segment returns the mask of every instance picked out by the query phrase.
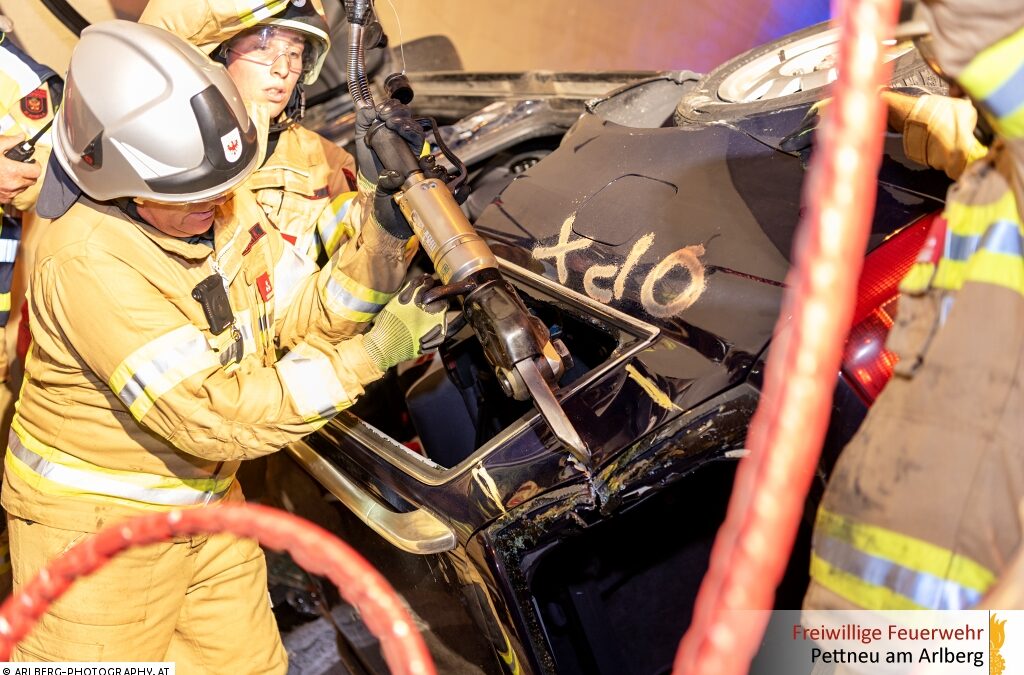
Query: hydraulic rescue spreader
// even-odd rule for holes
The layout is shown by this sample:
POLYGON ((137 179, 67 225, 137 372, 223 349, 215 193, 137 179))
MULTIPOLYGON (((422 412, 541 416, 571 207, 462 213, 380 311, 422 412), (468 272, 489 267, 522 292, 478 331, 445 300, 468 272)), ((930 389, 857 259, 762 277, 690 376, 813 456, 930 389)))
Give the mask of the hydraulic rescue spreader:
MULTIPOLYGON (((429 155, 417 158, 403 138, 379 121, 368 130, 365 139, 383 165, 379 185, 394 192, 397 201, 444 285, 431 290, 423 302, 456 296, 462 299, 462 308, 506 394, 522 401, 531 398, 553 433, 584 469, 589 465, 590 452, 562 408, 552 389, 571 364, 570 356, 560 340, 552 340, 546 326, 528 310, 512 286, 502 276, 495 256, 462 212, 452 192, 465 175, 465 166, 445 148, 439 134, 434 135, 446 156, 460 171, 453 177, 429 155)), ((369 0, 345 0, 349 28, 348 87, 357 108, 375 108, 365 73, 363 35, 371 16, 369 0)), ((420 123, 431 126, 433 121, 424 119, 420 123)))

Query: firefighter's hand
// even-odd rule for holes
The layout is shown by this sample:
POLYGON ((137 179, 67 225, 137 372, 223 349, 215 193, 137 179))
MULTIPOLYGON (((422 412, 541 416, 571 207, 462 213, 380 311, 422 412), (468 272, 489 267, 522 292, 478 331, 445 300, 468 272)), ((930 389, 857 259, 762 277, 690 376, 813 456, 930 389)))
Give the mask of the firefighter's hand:
MULTIPOLYGON (((907 119, 920 97, 928 93, 926 90, 916 87, 902 87, 898 88, 883 88, 879 90, 880 97, 887 105, 887 123, 889 130, 902 134, 907 119)), ((831 96, 815 102, 808 110, 797 129, 783 139, 780 145, 781 149, 788 152, 798 152, 808 149, 813 143, 814 134, 821 121, 824 110, 831 104, 831 96)))
POLYGON ((413 233, 407 221, 394 200, 396 189, 394 185, 387 189, 377 184, 383 167, 375 152, 365 142, 366 133, 375 123, 383 122, 386 127, 399 135, 408 145, 415 156, 420 157, 425 151, 426 144, 423 129, 413 118, 409 108, 395 99, 390 99, 373 109, 365 108, 358 110, 355 131, 355 152, 359 177, 359 189, 362 194, 372 192, 374 217, 383 229, 393 236, 404 239, 411 237, 413 233))
POLYGON ((922 96, 928 94, 923 90, 912 88, 902 88, 898 89, 884 89, 881 93, 882 100, 886 103, 887 111, 887 125, 890 131, 903 134, 907 120, 922 96))
POLYGON ((382 371, 402 362, 416 358, 426 352, 437 348, 454 329, 456 316, 450 316, 447 300, 440 300, 425 306, 420 305, 420 297, 437 282, 431 277, 424 275, 411 281, 381 310, 364 339, 364 345, 369 355, 382 371))
POLYGON ((25 139, 23 133, 12 136, 0 136, 0 204, 9 204, 19 194, 33 185, 39 179, 41 168, 39 164, 34 162, 19 162, 7 158, 2 154, 20 143, 25 139))
POLYGON ((386 127, 395 132, 406 141, 414 155, 419 158, 423 154, 426 141, 424 131, 420 125, 413 117, 410 108, 393 98, 378 105, 375 109, 361 108, 357 111, 354 142, 357 167, 365 186, 376 186, 383 167, 379 159, 365 141, 367 131, 378 121, 383 122, 386 127))
POLYGON ((815 132, 820 122, 822 113, 831 101, 831 97, 819 100, 810 106, 798 127, 781 141, 780 148, 784 151, 798 153, 812 147, 815 132))
POLYGON ((394 237, 401 239, 407 239, 413 236, 413 230, 396 202, 394 193, 383 189, 377 186, 373 194, 373 219, 378 223, 380 227, 394 237))

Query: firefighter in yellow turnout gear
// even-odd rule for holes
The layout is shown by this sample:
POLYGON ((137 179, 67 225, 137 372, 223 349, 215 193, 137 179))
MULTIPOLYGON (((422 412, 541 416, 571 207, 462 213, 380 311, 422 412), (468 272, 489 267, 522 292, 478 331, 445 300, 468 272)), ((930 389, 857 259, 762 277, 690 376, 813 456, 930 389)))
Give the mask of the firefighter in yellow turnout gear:
MULTIPOLYGON (((322 269, 302 277, 303 262, 270 224, 252 193, 239 186, 259 162, 256 131, 229 76, 196 49, 163 30, 127 22, 107 22, 85 30, 71 60, 65 106, 54 126, 54 151, 38 207, 59 216, 42 235, 30 293, 33 345, 5 462, 3 505, 8 510, 16 589, 31 579, 42 565, 94 531, 136 514, 242 500, 234 475, 240 460, 268 454, 324 424, 391 366, 421 353, 420 337, 445 329, 445 308, 416 306, 417 290, 390 299, 369 332, 349 338, 353 297, 338 255, 322 269)), ((177 661, 179 673, 286 672, 286 658, 267 599, 265 559, 255 542, 218 534, 143 547, 116 558, 56 602, 14 656, 22 660, 177 661)), ((364 227, 362 251, 398 264, 405 244, 364 227)), ((398 285, 381 291, 392 297, 398 285)))
MULTIPOLYGON (((6 33, 0 32, 0 135, 0 205, 10 205, 6 211, 24 211, 33 208, 39 192, 41 172, 49 157, 49 133, 47 128, 53 117, 54 94, 63 91, 52 70, 34 61, 15 45, 6 33), (30 139, 35 139, 28 162, 17 161, 1 155, 30 139)), ((13 303, 11 293, 15 258, 20 247, 20 222, 6 218, 0 226, 0 345, 4 344, 3 336, 13 303)), ((0 382, 7 381, 8 367, 6 348, 0 348, 0 382)))
MULTIPOLYGON (((1017 506, 1024 497, 1024 410, 1022 345, 1024 341, 1024 222, 1024 3, 1020 0, 931 0, 920 7, 931 33, 920 40, 921 50, 968 94, 996 136, 988 154, 971 162, 949 192, 946 207, 912 269, 902 282, 898 318, 888 344, 901 358, 893 378, 873 406, 859 432, 840 457, 818 513, 812 551, 811 584, 804 602, 808 609, 960 609, 977 604, 1010 563, 1022 540, 1017 506)), ((981 154, 962 141, 960 154, 981 154)))
MULTIPOLYGON (((299 125, 304 107, 303 87, 316 82, 330 46, 329 29, 320 0, 297 2, 269 0, 150 0, 140 20, 172 31, 224 64, 245 101, 270 120, 268 157, 247 182, 270 221, 306 260, 310 269, 340 249, 345 260, 346 287, 353 299, 348 330, 352 335, 365 330, 380 304, 381 289, 392 288, 403 278, 415 244, 410 228, 391 200, 378 206, 372 202, 375 187, 363 179, 356 193, 355 163, 351 155, 330 141, 299 125), (363 249, 366 239, 399 238, 406 246, 407 257, 382 259, 363 249), (363 232, 363 211, 370 214, 363 232)), ((309 504, 323 493, 321 487, 287 455, 268 457, 263 464, 249 466, 241 478, 248 493, 264 503, 307 513, 327 508, 325 503, 309 504)), ((363 127, 356 133, 357 155, 361 142, 363 127)))
MULTIPOLYGON (((246 101, 267 107, 271 123, 269 156, 247 183, 272 223, 282 232, 283 236, 312 261, 323 260, 345 245, 358 244, 360 218, 349 217, 352 208, 368 208, 376 177, 372 174, 357 193, 354 157, 331 142, 298 124, 305 104, 302 87, 316 81, 330 45, 329 30, 320 0, 301 2, 269 0, 150 0, 139 21, 164 28, 186 39, 224 63, 246 101)), ((371 292, 392 283, 406 268, 377 264, 350 271, 352 283, 371 292)), ((409 240, 411 231, 396 210, 382 213, 381 222, 372 222, 394 236, 409 240)))
MULTIPOLYGON (((39 189, 41 167, 45 166, 49 155, 49 140, 46 128, 53 116, 54 92, 49 84, 55 80, 53 71, 30 58, 16 46, 3 30, 11 28, 6 25, 0 29, 0 137, 0 205, 9 205, 19 211, 33 208, 39 189), (1 154, 39 135, 29 163, 7 158, 1 154)), ((9 373, 5 334, 11 313, 15 261, 21 245, 21 222, 5 216, 0 224, 0 386, 7 382, 9 373)), ((0 523, 0 596, 8 595, 11 587, 11 571, 7 528, 0 523)), ((13 405, 13 395, 9 390, 0 391, 1 409, 13 405)), ((0 23, 10 23, 0 16, 0 23)))

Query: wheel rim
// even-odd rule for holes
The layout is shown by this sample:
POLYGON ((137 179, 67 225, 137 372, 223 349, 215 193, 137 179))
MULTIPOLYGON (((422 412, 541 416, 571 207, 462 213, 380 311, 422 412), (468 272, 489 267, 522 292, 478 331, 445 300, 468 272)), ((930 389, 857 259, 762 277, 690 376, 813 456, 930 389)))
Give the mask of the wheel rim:
MULTIPOLYGON (((796 40, 757 58, 741 66, 723 80, 717 91, 718 99, 732 103, 745 103, 770 100, 825 86, 835 80, 838 38, 838 29, 829 29, 819 33, 796 40)), ((892 60, 912 50, 914 46, 909 41, 886 47, 885 61, 892 60)))

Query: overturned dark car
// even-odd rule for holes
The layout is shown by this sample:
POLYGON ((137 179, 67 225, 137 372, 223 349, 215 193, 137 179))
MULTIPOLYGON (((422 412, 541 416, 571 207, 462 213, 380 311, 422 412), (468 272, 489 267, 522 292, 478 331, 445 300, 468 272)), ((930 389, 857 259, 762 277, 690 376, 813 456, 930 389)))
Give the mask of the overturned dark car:
MULTIPOLYGON (((376 383, 357 406, 287 452, 345 508, 315 515, 372 561, 404 596, 422 623, 441 672, 669 673, 676 647, 687 626, 759 394, 762 370, 780 308, 812 141, 801 130, 812 104, 828 94, 836 36, 827 26, 816 26, 737 57, 711 73, 525 74, 410 73, 417 110, 450 123, 439 131, 469 166, 473 192, 463 204, 529 308, 567 346, 574 364, 562 379, 557 398, 592 452, 590 465, 581 467, 552 434, 532 404, 507 398, 469 330, 445 344, 436 356, 376 383)), ((829 467, 891 372, 892 358, 882 347, 895 309, 898 281, 911 264, 948 185, 945 177, 907 161, 899 137, 891 133, 878 183, 878 199, 857 307, 842 370, 837 377, 831 425, 819 474, 789 571, 777 597, 779 607, 798 607, 806 582, 807 548, 814 507, 829 467)), ((909 45, 893 46, 894 85, 937 91, 942 87, 909 45)), ((342 136, 340 116, 323 129, 342 136)))

